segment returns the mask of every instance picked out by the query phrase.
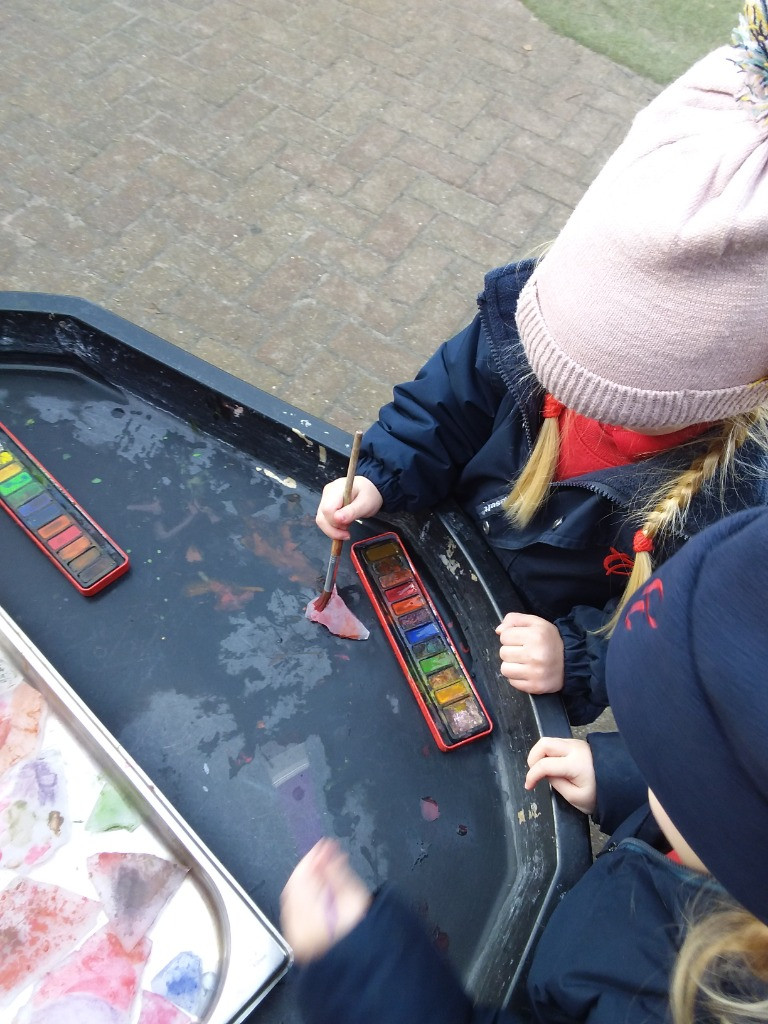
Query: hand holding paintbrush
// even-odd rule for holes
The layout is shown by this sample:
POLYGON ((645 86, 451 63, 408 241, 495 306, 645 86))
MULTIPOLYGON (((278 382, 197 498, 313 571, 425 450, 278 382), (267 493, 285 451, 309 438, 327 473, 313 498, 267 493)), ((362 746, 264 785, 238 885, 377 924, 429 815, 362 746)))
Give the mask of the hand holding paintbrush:
MULTIPOLYGON (((331 552, 322 594, 313 603, 315 612, 322 612, 330 600, 333 590, 338 569, 339 560, 343 546, 343 540, 332 540, 331 552)), ((342 507, 350 502, 357 465, 362 437, 362 431, 357 431, 354 436, 347 470, 342 507)))

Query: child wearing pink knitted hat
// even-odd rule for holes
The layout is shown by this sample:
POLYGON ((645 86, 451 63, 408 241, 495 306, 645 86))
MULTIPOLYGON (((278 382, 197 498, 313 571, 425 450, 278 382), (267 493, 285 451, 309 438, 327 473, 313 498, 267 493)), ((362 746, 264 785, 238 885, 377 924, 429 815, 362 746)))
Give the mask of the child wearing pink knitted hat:
POLYGON ((497 629, 502 674, 518 689, 531 693, 561 692, 572 723, 590 722, 608 703, 603 669, 607 637, 626 602, 657 566, 704 527, 741 508, 768 503, 768 13, 765 1, 747 4, 732 44, 705 57, 643 109, 542 260, 511 264, 487 274, 475 321, 436 352, 413 381, 399 386, 365 436, 350 502, 344 506, 342 479, 324 488, 316 523, 331 538, 346 539, 351 521, 384 512, 417 511, 454 498, 471 518, 503 565, 525 611, 507 614, 497 629))

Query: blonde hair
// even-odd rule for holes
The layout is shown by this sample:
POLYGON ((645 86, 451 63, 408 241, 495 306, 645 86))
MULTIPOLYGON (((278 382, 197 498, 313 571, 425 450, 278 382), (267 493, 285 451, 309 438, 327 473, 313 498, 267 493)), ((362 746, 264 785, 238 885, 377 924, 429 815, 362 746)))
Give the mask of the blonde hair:
MULTIPOLYGON (((738 449, 749 439, 755 440, 768 453, 768 404, 721 422, 720 429, 710 439, 706 449, 694 458, 690 467, 656 489, 645 506, 635 513, 641 525, 636 537, 640 542, 626 586, 612 617, 601 631, 609 635, 616 626, 627 603, 634 592, 648 580, 654 569, 651 553, 654 543, 666 533, 682 525, 694 496, 720 473, 721 501, 728 474, 733 470, 738 449)), ((503 503, 504 510, 515 527, 525 527, 546 501, 556 469, 559 455, 559 428, 557 419, 548 417, 543 420, 531 455, 503 503)))
POLYGON ((757 998, 755 980, 759 982, 764 991, 768 991, 768 927, 744 909, 734 904, 722 906, 691 925, 676 960, 670 987, 670 1003, 674 1024, 692 1024, 703 1019, 714 1024, 754 1024, 768 1020, 768 996, 757 998))
POLYGON ((559 455, 559 432, 558 419, 546 416, 543 421, 530 456, 502 505, 505 512, 515 526, 521 528, 527 526, 537 511, 545 502, 554 477, 559 455))

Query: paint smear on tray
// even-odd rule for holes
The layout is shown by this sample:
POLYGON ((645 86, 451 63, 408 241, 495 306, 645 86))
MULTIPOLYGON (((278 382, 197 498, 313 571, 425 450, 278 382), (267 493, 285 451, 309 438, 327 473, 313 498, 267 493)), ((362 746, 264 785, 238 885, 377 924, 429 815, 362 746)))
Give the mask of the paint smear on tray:
POLYGON ((216 597, 216 610, 229 611, 239 610, 252 599, 255 593, 263 592, 264 588, 257 586, 242 586, 209 578, 204 573, 199 573, 200 581, 188 584, 185 590, 187 596, 198 596, 210 593, 216 597))
POLYGON ((92 928, 100 910, 99 902, 73 893, 54 885, 21 878, 8 885, 0 894, 0 1004, 6 1002, 31 981, 46 971, 49 966, 71 951, 92 928))
POLYGON ((432 797, 423 797, 420 802, 421 814, 424 820, 431 822, 437 820, 440 815, 438 804, 432 797))
POLYGON ((366 640, 370 636, 370 632, 347 607, 334 586, 331 596, 325 608, 318 612, 315 606, 318 598, 314 598, 307 606, 305 614, 309 620, 323 625, 333 634, 340 637, 356 640, 366 640))
POLYGON ((311 583, 316 575, 315 569, 291 536, 291 523, 283 522, 269 529, 269 535, 262 536, 251 526, 246 529, 242 542, 253 554, 279 569, 288 571, 290 582, 311 583))
POLYGON ((130 951, 141 940, 180 885, 188 869, 151 854, 133 853, 100 853, 87 858, 89 877, 100 898, 112 928, 126 949, 130 951))

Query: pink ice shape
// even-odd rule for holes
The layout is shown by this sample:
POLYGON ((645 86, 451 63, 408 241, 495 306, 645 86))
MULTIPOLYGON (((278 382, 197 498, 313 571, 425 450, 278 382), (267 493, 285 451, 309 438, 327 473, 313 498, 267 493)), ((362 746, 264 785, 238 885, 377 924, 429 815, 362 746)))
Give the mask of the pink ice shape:
POLYGON ((71 951, 92 928, 100 910, 99 903, 51 884, 19 878, 0 892, 0 1004, 11 998, 22 988, 41 975, 52 964, 71 951))
POLYGON ((107 927, 88 937, 83 944, 43 978, 32 999, 33 1005, 37 1007, 72 994, 93 995, 119 1010, 128 1012, 132 1008, 140 987, 140 979, 151 949, 151 943, 146 939, 137 944, 130 952, 124 948, 115 934, 107 927))
POLYGON ((187 1024, 192 1019, 179 1008, 160 995, 143 989, 140 1014, 138 1024, 187 1024))
POLYGON ((314 598, 307 606, 305 614, 309 620, 323 625, 333 634, 340 637, 356 640, 365 640, 369 638, 370 632, 364 625, 348 608, 340 596, 334 584, 328 604, 320 612, 315 608, 318 598, 314 598))

